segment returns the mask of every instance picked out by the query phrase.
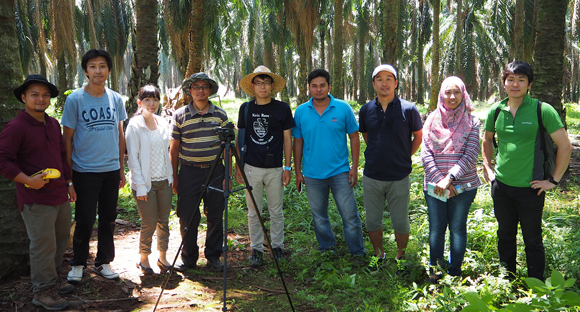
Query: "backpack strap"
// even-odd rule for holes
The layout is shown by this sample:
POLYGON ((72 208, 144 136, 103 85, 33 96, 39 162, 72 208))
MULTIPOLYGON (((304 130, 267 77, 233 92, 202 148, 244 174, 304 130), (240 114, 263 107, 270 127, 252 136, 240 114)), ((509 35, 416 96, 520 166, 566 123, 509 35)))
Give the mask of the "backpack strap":
POLYGON ((243 167, 244 162, 244 158, 247 147, 245 140, 245 133, 248 126, 247 119, 250 103, 253 101, 249 101, 244 103, 245 106, 243 111, 242 120, 244 120, 245 127, 241 129, 238 130, 238 142, 239 146, 238 146, 240 153, 239 158, 240 156, 240 163, 241 161, 240 167, 243 167))
MULTIPOLYGON (((495 111, 494 114, 494 131, 495 129, 495 125, 500 112, 501 112, 501 108, 498 106, 495 111)), ((495 135, 494 133, 493 140, 493 144, 494 148, 498 149, 498 146, 495 135)))
POLYGON ((542 101, 538 100, 537 110, 538 128, 539 126, 538 131, 540 134, 541 148, 543 151, 544 155, 544 159, 548 159, 548 152, 546 148, 546 144, 544 136, 544 133, 547 131, 543 124, 543 121, 541 111, 542 101))

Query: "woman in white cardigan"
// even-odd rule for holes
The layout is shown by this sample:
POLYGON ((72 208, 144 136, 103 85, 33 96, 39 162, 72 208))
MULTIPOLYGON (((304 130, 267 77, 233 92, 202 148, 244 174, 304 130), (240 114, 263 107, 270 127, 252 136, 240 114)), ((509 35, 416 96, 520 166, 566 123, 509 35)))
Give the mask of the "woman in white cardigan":
POLYGON ((172 205, 172 169, 169 154, 169 144, 171 136, 171 128, 165 119, 155 114, 160 105, 160 92, 154 85, 146 85, 139 90, 137 102, 139 106, 139 110, 129 122, 126 131, 126 142, 128 154, 128 166, 130 170, 130 183, 133 195, 137 204, 141 221, 140 244, 139 248, 140 260, 137 264, 143 274, 149 275, 154 273, 150 265, 148 257, 151 252, 152 237, 157 228, 157 246, 160 255, 157 264, 161 273, 165 273, 171 268, 166 256, 169 238, 169 231, 168 220, 172 205))

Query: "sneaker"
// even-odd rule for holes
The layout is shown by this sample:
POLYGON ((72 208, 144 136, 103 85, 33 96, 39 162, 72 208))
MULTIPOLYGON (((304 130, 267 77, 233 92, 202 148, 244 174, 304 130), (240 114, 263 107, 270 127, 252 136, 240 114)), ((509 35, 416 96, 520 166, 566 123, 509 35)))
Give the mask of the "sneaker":
POLYGON ((383 258, 376 256, 372 256, 369 264, 365 270, 367 273, 371 274, 375 274, 379 272, 383 267, 386 262, 386 258, 384 256, 383 258))
POLYGON ((395 258, 397 265, 397 271, 395 275, 398 276, 403 276, 409 273, 408 268, 407 260, 403 257, 401 258, 395 258))
POLYGON ((38 292, 34 294, 32 301, 33 305, 42 306, 44 309, 54 311, 63 309, 69 306, 69 302, 57 294, 55 284, 38 292))
POLYGON ((74 285, 73 285, 69 283, 63 283, 62 286, 61 284, 57 290, 58 295, 69 294, 73 292, 75 288, 74 285))
MULTIPOLYGON (((197 266, 196 262, 188 262, 182 261, 182 263, 180 264, 176 264, 174 268, 176 270, 180 272, 184 272, 188 270, 197 268, 197 266)), ((171 268, 169 267, 163 267, 169 269, 171 268)), ((161 261, 158 261, 158 266, 160 262, 161 261)), ((161 271, 161 267, 160 265, 160 269, 161 271)))
POLYGON ((84 266, 80 265, 72 265, 67 277, 67 281, 71 283, 77 283, 81 281, 82 279, 83 272, 84 266))
POLYGON ((252 254, 250 260, 250 266, 253 267, 258 267, 262 265, 263 263, 263 252, 253 249, 252 252, 252 254))
POLYGON ((430 275, 427 281, 432 284, 438 284, 439 280, 441 280, 443 278, 443 274, 441 273, 437 273, 439 274, 434 274, 430 275))
POLYGON ((284 252, 282 248, 273 248, 273 252, 274 256, 278 262, 282 260, 283 258, 283 254, 284 252))
POLYGON ((107 279, 115 279, 119 278, 119 274, 112 271, 109 264, 101 264, 103 265, 93 267, 93 272, 94 272, 101 275, 102 276, 107 279))
POLYGON ((222 272, 224 269, 224 267, 222 263, 219 259, 220 258, 209 258, 208 261, 207 266, 210 271, 215 272, 222 272))

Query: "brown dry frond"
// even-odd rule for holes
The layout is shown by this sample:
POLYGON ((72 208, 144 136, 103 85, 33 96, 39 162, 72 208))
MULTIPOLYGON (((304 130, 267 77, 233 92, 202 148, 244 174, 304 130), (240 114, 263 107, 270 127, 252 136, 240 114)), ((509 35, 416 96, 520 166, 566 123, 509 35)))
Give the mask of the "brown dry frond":
POLYGON ((86 0, 86 8, 87 20, 86 18, 89 28, 90 40, 89 44, 90 48, 97 48, 98 44, 95 27, 95 17, 93 7, 93 0, 86 0))
POLYGON ((317 0, 285 0, 284 4, 287 9, 286 11, 288 24, 290 27, 296 38, 299 31, 303 36, 304 43, 307 51, 311 51, 314 41, 314 32, 318 26, 319 18, 319 5, 317 0))
POLYGON ((74 30, 74 24, 73 6, 74 4, 72 0, 54 0, 50 2, 50 15, 52 20, 51 27, 52 25, 51 33, 53 58, 55 59, 60 55, 66 55, 70 58, 75 57, 74 30))

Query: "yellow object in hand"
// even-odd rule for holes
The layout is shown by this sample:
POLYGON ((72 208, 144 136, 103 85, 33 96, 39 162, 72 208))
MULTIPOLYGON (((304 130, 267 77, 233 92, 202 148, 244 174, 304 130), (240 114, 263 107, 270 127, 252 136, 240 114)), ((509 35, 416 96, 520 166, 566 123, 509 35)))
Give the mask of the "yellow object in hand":
MULTIPOLYGON (((59 170, 54 168, 46 168, 46 169, 38 171, 39 172, 35 173, 29 177, 33 177, 40 174, 48 173, 47 175, 43 177, 44 180, 51 179, 55 179, 60 178, 61 174, 59 170)), ((31 187, 25 184, 26 187, 30 188, 31 187)))

